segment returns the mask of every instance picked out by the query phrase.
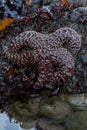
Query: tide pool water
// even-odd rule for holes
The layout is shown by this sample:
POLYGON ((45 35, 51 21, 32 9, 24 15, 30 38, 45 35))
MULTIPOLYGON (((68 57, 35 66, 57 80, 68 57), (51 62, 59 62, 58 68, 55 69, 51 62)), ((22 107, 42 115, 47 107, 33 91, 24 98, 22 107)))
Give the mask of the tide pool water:
POLYGON ((10 122, 9 118, 5 112, 4 113, 0 113, 0 130, 37 130, 35 128, 27 129, 29 128, 25 129, 24 129, 20 127, 20 123, 16 123, 14 119, 13 118, 10 122))

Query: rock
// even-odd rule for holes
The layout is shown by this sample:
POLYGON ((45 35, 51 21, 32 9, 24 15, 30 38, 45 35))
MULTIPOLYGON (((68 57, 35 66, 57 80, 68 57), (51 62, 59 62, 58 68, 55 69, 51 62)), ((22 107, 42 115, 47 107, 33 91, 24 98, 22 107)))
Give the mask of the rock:
POLYGON ((70 15, 70 20, 74 22, 78 21, 79 17, 85 16, 85 17, 87 21, 87 7, 81 7, 74 9, 72 13, 70 15))
POLYGON ((84 0, 68 0, 70 4, 77 3, 77 4, 81 4, 83 6, 87 6, 87 0, 82 1, 84 0))
POLYGON ((87 130, 87 111, 79 111, 81 112, 76 112, 71 115, 68 117, 67 116, 67 121, 66 119, 65 123, 67 130, 87 130))
POLYGON ((47 5, 55 2, 57 0, 43 0, 43 5, 47 5))
POLYGON ((54 124, 50 121, 44 119, 40 119, 38 122, 37 126, 37 130, 39 128, 41 128, 41 130, 65 130, 64 126, 58 125, 59 124, 54 124))
POLYGON ((81 56, 82 62, 84 65, 87 65, 87 54, 85 54, 81 56))
POLYGON ((70 95, 66 96, 66 101, 71 105, 74 110, 87 110, 87 94, 73 94, 75 95, 70 95))
POLYGON ((32 114, 37 115, 38 115, 39 111, 40 99, 41 98, 36 98, 32 99, 31 97, 31 100, 29 100, 28 106, 30 110, 32 113, 32 114))
POLYGON ((25 122, 21 122, 20 127, 26 130, 29 130, 36 127, 36 122, 38 121, 35 120, 31 120, 33 121, 25 122))
POLYGON ((33 4, 31 0, 25 0, 25 5, 31 7, 33 4))
POLYGON ((5 17, 17 18, 18 16, 22 15, 23 5, 24 1, 23 3, 23 0, 20 1, 16 0, 12 0, 6 1, 8 0, 4 0, 0 1, 0 11, 1 9, 0 13, 0 17, 1 19, 5 17))
POLYGON ((11 118, 14 118, 18 121, 22 121, 26 120, 27 121, 28 120, 29 122, 29 119, 32 120, 30 119, 37 118, 39 111, 39 105, 40 99, 38 98, 33 99, 33 98, 29 100, 28 103, 24 103, 18 102, 18 101, 8 106, 7 112, 10 118, 11 115, 11 118))
POLYGON ((62 101, 59 101, 59 98, 57 98, 55 99, 54 97, 54 100, 48 103, 45 103, 40 106, 40 112, 41 116, 49 119, 54 121, 55 123, 55 121, 62 122, 71 111, 70 107, 69 106, 66 102, 62 101))
POLYGON ((39 0, 31 0, 34 4, 38 4, 39 2, 39 0))

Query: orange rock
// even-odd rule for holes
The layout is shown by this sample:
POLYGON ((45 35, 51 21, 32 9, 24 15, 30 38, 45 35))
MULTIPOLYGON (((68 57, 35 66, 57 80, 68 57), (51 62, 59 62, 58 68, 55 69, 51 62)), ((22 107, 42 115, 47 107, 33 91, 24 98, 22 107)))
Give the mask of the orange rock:
POLYGON ((5 18, 2 20, 0 20, 0 31, 2 31, 6 29, 6 27, 7 27, 12 23, 15 21, 11 18, 5 18))
POLYGON ((69 4, 68 0, 61 0, 61 4, 62 6, 66 5, 70 5, 69 4))

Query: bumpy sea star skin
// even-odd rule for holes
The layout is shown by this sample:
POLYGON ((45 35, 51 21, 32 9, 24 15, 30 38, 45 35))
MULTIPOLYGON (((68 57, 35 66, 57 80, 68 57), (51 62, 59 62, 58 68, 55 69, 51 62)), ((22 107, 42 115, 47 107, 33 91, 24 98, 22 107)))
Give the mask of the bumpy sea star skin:
POLYGON ((45 84, 50 82, 53 83, 60 80, 65 81, 69 80, 71 77, 74 70, 75 63, 74 62, 74 57, 71 55, 77 53, 81 46, 81 39, 79 35, 73 30, 69 28, 63 28, 59 29, 55 32, 51 34, 47 35, 42 34, 34 31, 27 31, 20 34, 13 40, 11 45, 10 45, 8 49, 7 46, 4 50, 4 54, 6 59, 13 64, 20 66, 36 65, 37 66, 38 76, 37 80, 33 86, 35 88, 42 88, 45 84), (68 42, 69 47, 70 45, 69 50, 72 52, 70 53, 67 49, 63 48, 63 44, 64 42, 68 42), (22 48, 26 47, 24 46, 28 47, 28 50, 26 50, 22 51, 22 48), (56 67, 59 68, 59 71, 54 71, 54 67, 55 69, 56 67))
POLYGON ((50 35, 51 38, 55 40, 53 41, 56 41, 56 45, 57 44, 61 47, 62 46, 63 48, 64 43, 68 45, 65 45, 67 49, 69 49, 70 52, 74 55, 76 55, 79 50, 81 46, 81 37, 77 32, 70 28, 66 27, 67 28, 63 28, 56 30, 57 31, 51 34, 50 35))

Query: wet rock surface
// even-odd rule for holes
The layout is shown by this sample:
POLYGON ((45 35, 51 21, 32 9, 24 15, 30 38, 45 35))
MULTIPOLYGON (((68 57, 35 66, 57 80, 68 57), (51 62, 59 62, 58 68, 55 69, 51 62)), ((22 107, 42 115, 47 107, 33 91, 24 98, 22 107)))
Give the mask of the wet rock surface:
POLYGON ((74 110, 87 110, 87 95, 85 94, 75 94, 73 95, 72 95, 68 96, 70 95, 66 96, 66 101, 71 105, 74 110))
POLYGON ((19 1, 11 0, 0 0, 0 19, 4 18, 5 17, 13 17, 13 18, 18 16, 19 14, 19 17, 22 13, 23 7, 23 0, 19 1))
POLYGON ((59 101, 59 99, 55 98, 54 99, 48 99, 49 101, 50 103, 46 104, 46 101, 43 105, 42 103, 40 107, 40 112, 43 117, 46 118, 47 118, 54 121, 55 123, 55 121, 62 122, 64 120, 65 120, 66 117, 70 112, 71 111, 69 106, 68 105, 68 104, 63 101, 59 101), (50 101, 51 100, 51 102, 50 101))
POLYGON ((87 128, 87 122, 86 124, 87 116, 87 111, 82 112, 84 111, 80 112, 82 111, 78 112, 76 112, 71 115, 66 122, 66 124, 67 130, 78 130, 76 129, 82 130, 86 130, 87 128))
MULTIPOLYGON (((37 120, 34 120, 30 121, 26 122, 26 121, 21 123, 20 128, 21 126, 21 128, 26 130, 31 129, 36 127, 36 124, 37 120)), ((35 130, 36 130, 36 129, 35 128, 35 130)))
POLYGON ((52 122, 48 120, 40 119, 37 124, 37 129, 48 130, 65 130, 64 126, 63 126, 56 124, 56 125, 52 123, 52 122))
MULTIPOLYGON (((58 97, 48 98, 43 97, 33 98, 27 98, 27 102, 20 100, 22 101, 14 101, 13 99, 13 104, 11 101, 10 103, 11 98, 10 100, 9 98, 9 102, 3 100, 4 105, 5 103, 5 108, 4 106, 0 107, 3 113, 4 110, 5 111, 9 117, 10 120, 12 120, 14 119, 15 121, 20 123, 20 127, 24 129, 36 128, 36 130, 58 130, 77 130, 77 129, 81 130, 85 130, 87 127, 87 111, 86 107, 84 103, 82 103, 81 97, 83 97, 83 94, 78 95, 80 94, 72 96, 74 95, 62 95, 58 97), (67 101, 66 99, 68 98, 69 100, 67 101), (76 100, 76 101, 74 100, 75 98, 76 100), (77 102, 77 106, 76 104, 77 102), (45 105, 42 105, 43 104, 45 105)), ((87 101, 85 97, 85 99, 84 102, 87 103, 86 101, 87 101)), ((85 95, 86 97, 86 94, 85 95)))
POLYGON ((37 119, 39 111, 39 107, 40 99, 38 98, 37 100, 36 97, 33 101, 33 99, 29 100, 30 101, 26 103, 22 103, 19 101, 20 102, 16 102, 12 104, 7 107, 7 112, 10 118, 10 115, 12 117, 16 117, 16 120, 21 121, 25 121, 23 120, 27 121, 29 119, 33 120, 31 119, 37 119))

